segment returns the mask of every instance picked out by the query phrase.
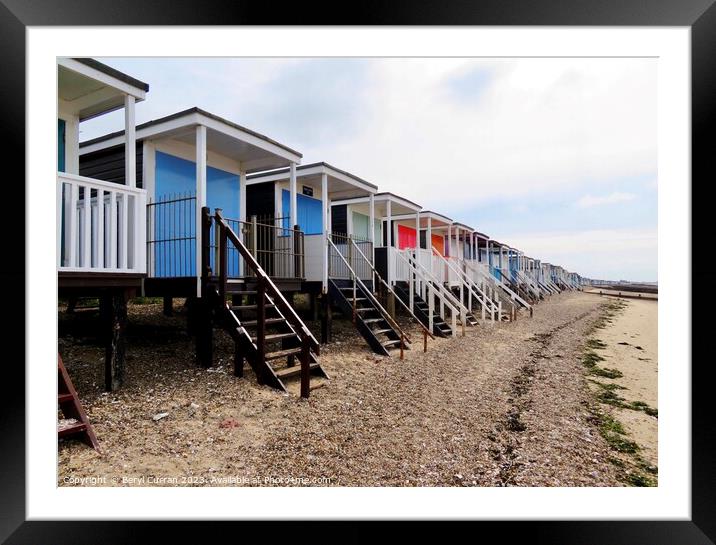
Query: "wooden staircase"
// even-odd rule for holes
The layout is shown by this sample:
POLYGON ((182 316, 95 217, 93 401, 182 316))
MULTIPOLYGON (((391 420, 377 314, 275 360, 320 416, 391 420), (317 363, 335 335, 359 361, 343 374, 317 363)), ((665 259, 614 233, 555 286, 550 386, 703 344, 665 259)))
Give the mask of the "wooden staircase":
POLYGON ((210 276, 208 247, 202 257, 205 274, 202 279, 204 294, 212 303, 217 321, 235 341, 234 372, 235 376, 243 376, 244 363, 248 362, 255 374, 258 382, 286 392, 286 380, 300 376, 302 397, 309 397, 311 376, 328 378, 318 359, 320 347, 318 342, 250 252, 217 210, 213 219, 206 207, 202 210, 204 217, 204 228, 208 235, 212 220, 215 225, 219 241, 218 272, 217 276, 210 276), (235 305, 227 303, 227 242, 231 242, 243 258, 245 265, 255 277, 256 290, 233 293, 241 304, 235 305))
MULTIPOLYGON (((470 308, 470 299, 466 289, 463 292, 462 303, 471 311, 468 313, 466 313, 465 320, 467 325, 472 326, 478 325, 478 321, 472 312, 473 312, 474 308, 470 308)), ((451 291, 459 301, 460 298, 460 292, 459 288, 452 288, 451 291)), ((478 302, 475 298, 472 298, 473 303, 478 302)))
POLYGON ((328 291, 331 302, 338 306, 346 318, 352 319, 358 331, 375 353, 389 356, 391 350, 403 350, 409 348, 409 341, 394 326, 384 310, 379 307, 375 298, 362 283, 355 284, 355 299, 354 295, 354 287, 351 280, 328 278, 328 291))
POLYGON ((99 445, 91 424, 80 402, 75 389, 62 360, 58 353, 58 407, 65 419, 73 422, 65 424, 58 423, 58 439, 63 438, 75 437, 100 453, 99 445))
MULTIPOLYGON (((428 303, 417 294, 416 292, 414 296, 413 310, 414 314, 424 326, 429 327, 430 319, 430 312, 428 303)), ((441 337, 448 337, 453 335, 452 328, 443 319, 435 309, 432 314, 433 325, 433 329, 432 333, 441 337)), ((406 282, 396 282, 394 289, 396 294, 407 304, 409 304, 409 288, 406 282)))

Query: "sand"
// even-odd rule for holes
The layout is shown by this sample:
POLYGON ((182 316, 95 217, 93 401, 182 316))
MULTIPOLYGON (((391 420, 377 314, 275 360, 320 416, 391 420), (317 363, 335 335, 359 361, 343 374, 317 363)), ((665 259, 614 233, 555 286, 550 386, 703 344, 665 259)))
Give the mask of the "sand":
MULTIPOLYGON (((321 361, 332 379, 307 401, 257 385, 250 370, 242 380, 231 376, 232 344, 223 332, 216 335, 216 367, 205 371, 194 364, 192 342, 184 331, 184 316, 163 317, 160 305, 130 305, 125 388, 115 393, 102 393, 103 350, 93 339, 71 333, 70 321, 92 317, 69 318, 60 313, 60 350, 96 431, 104 452, 101 456, 75 441, 61 441, 57 485, 66 486, 87 475, 104 479, 92 484, 130 486, 166 485, 465 486, 624 486, 614 465, 612 449, 600 435, 589 407, 595 401, 582 362, 585 341, 607 298, 574 292, 555 295, 535 307, 533 318, 522 315, 515 323, 483 324, 467 329, 467 336, 431 341, 425 355, 418 340, 403 360, 374 356, 347 320, 334 320, 336 342, 322 350, 321 361), (168 412, 168 417, 155 421, 154 414, 168 412)), ((632 333, 615 337, 655 352, 637 351, 656 365, 655 348, 633 322, 632 333)), ((625 325, 643 317, 624 315, 625 325)), ((615 355, 630 353, 626 348, 615 346, 615 355)), ((632 393, 653 401, 635 386, 632 393)))
MULTIPOLYGON (((615 383, 627 389, 619 390, 619 395, 628 402, 642 402, 658 410, 658 329, 657 324, 658 302, 651 300, 622 299, 626 306, 605 329, 600 330, 592 336, 606 343, 607 348, 596 350, 605 359, 600 366, 617 369, 625 376, 615 379, 599 379, 606 383, 615 383)), ((653 465, 657 466, 658 419, 641 411, 616 408, 615 415, 624 425, 631 438, 642 447, 641 455, 653 465)))

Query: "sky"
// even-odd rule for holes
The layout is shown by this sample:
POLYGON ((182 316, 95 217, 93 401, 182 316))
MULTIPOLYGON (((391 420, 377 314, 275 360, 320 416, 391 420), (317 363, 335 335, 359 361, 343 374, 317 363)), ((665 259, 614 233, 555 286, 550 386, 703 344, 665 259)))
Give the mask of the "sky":
MULTIPOLYGON (((657 60, 617 58, 285 58, 99 58, 103 62, 151 85, 146 100, 136 105, 137 124, 196 106, 266 135, 304 154, 302 164, 324 161, 378 185, 380 191, 390 191, 472 227, 535 258, 554 263, 591 278, 657 282, 657 60)), ((82 123, 80 137, 83 141, 124 127, 120 110, 82 123)))

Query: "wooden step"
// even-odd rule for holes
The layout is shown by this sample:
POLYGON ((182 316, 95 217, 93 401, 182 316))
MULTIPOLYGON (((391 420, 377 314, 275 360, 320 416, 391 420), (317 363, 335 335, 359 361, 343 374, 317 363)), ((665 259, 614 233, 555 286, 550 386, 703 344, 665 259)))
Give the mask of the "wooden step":
MULTIPOLYGON (((284 333, 272 334, 265 335, 264 342, 272 342, 292 337, 296 337, 296 334, 292 332, 288 333, 284 333)), ((257 340, 257 336, 251 336, 251 341, 256 342, 257 340)))
MULTIPOLYGON (((290 377, 300 375, 301 371, 301 367, 300 363, 298 363, 292 367, 288 367, 277 370, 274 371, 277 377, 281 378, 281 379, 290 377)), ((319 363, 311 363, 309 367, 311 371, 319 367, 319 363)))
POLYGON ((80 422, 71 425, 63 428, 58 428, 58 437, 62 438, 68 436, 80 433, 87 431, 87 424, 80 422))
MULTIPOLYGON (((233 305, 229 308, 233 311, 253 310, 257 310, 257 305, 255 304, 252 304, 248 305, 233 305)), ((267 309, 274 308, 275 308, 275 304, 267 304, 263 307, 267 309)))
POLYGON ((377 311, 378 310, 374 307, 365 307, 363 308, 355 308, 356 312, 377 311))
POLYGON ((265 354, 265 360, 268 361, 282 358, 300 354, 302 349, 299 347, 294 348, 272 352, 265 354))
POLYGON ((72 401, 73 397, 71 393, 64 393, 62 394, 58 394, 58 403, 60 404, 72 401))
POLYGON ((390 340, 382 344, 385 348, 389 348, 388 347, 397 345, 399 346, 401 342, 402 341, 398 339, 396 340, 390 340))
POLYGON ((366 324, 381 322, 385 321, 385 319, 383 318, 367 318, 369 319, 365 319, 362 321, 366 324))
MULTIPOLYGON (((285 322, 285 318, 268 318, 264 320, 264 324, 268 325, 285 322)), ((245 320, 240 323, 244 326, 254 326, 258 325, 258 320, 245 320)))
POLYGON ((388 329, 382 329, 372 330, 373 334, 376 335, 382 334, 393 331, 391 328, 386 328, 388 329))

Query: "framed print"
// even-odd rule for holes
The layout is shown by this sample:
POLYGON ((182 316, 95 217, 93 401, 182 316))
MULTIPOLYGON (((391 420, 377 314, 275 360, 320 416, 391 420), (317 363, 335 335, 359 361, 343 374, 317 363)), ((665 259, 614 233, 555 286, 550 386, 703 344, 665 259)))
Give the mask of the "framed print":
MULTIPOLYGON (((9 543, 162 541, 187 536, 226 540, 236 529, 362 541, 388 521, 410 521, 400 532, 425 534, 422 521, 469 522, 514 539, 556 543, 711 543, 716 536, 708 339, 710 229, 705 174, 712 153, 706 136, 712 125, 716 10, 709 1, 554 5, 541 3, 355 5, 351 22, 298 4, 284 10, 242 3, 78 2, 68 5, 4 0, 2 7, 4 156, 15 160, 6 187, 18 193, 2 222, 25 250, 6 250, 7 325, 24 331, 25 347, 6 359, 3 539, 9 543), (13 362, 24 355, 25 373, 13 362)), ((12 349, 24 333, 7 331, 12 349)))

